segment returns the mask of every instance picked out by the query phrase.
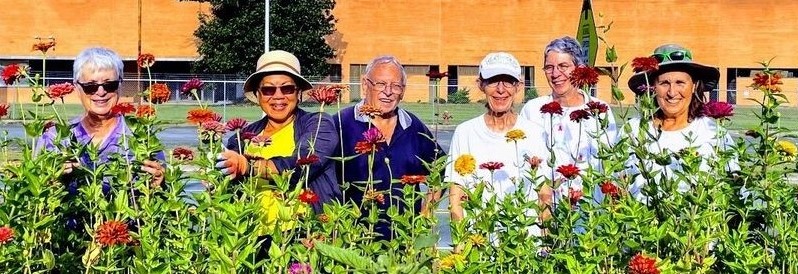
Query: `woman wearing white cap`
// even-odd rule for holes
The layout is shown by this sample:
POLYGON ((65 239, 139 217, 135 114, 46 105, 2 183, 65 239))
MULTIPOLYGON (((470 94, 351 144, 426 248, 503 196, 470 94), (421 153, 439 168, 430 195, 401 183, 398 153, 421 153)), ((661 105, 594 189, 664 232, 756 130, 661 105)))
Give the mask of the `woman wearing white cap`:
MULTIPOLYGON (((703 115, 705 92, 712 90, 718 81, 720 73, 716 68, 697 63, 692 60, 692 53, 686 48, 673 44, 666 44, 655 49, 652 56, 659 62, 657 69, 638 72, 629 79, 628 86, 639 96, 654 96, 653 104, 657 108, 654 115, 648 119, 634 118, 628 121, 631 131, 629 138, 632 147, 637 147, 654 154, 669 153, 667 157, 655 162, 650 160, 639 161, 633 156, 628 165, 629 171, 635 178, 634 183, 629 188, 630 195, 641 201, 648 201, 647 195, 643 190, 649 181, 661 181, 661 176, 673 177, 674 171, 681 170, 680 162, 673 155, 687 148, 693 149, 705 159, 701 165, 701 170, 709 169, 706 160, 715 155, 716 146, 726 147, 734 142, 727 133, 718 136, 721 129, 714 120, 703 115), (653 173, 661 174, 647 179, 639 175, 641 169, 653 173)), ((688 192, 693 186, 684 180, 679 180, 677 187, 678 192, 688 192)), ((728 171, 740 170, 735 158, 725 166, 728 171)))
MULTIPOLYGON (((312 88, 311 83, 301 76, 299 61, 292 53, 277 50, 265 53, 259 58, 255 72, 248 77, 244 85, 245 95, 249 100, 258 104, 266 116, 242 129, 241 134, 232 136, 227 143, 227 150, 219 156, 217 166, 225 174, 237 177, 253 176, 269 180, 274 175, 289 170, 295 170, 290 180, 292 189, 303 174, 297 166, 297 160, 313 154, 315 161, 310 161, 307 185, 318 197, 318 202, 310 204, 316 213, 321 212, 323 203, 329 202, 340 197, 341 193, 336 180, 334 163, 327 158, 333 154, 338 141, 338 134, 329 113, 307 112, 298 108, 301 92, 312 88), (261 146, 255 142, 242 142, 238 137, 254 134, 271 140, 271 144, 261 146), (257 159, 251 166, 242 153, 257 159)), ((262 198, 265 221, 275 219, 280 206, 280 201, 271 198, 274 194, 269 191, 263 191, 262 198)))
MULTIPOLYGON (((539 195, 534 191, 533 178, 529 178, 532 167, 524 158, 532 158, 547 159, 548 152, 542 147, 543 142, 539 127, 514 112, 514 99, 524 87, 521 76, 522 72, 520 65, 516 58, 507 52, 489 53, 481 62, 479 69, 478 87, 486 96, 486 110, 484 114, 458 125, 452 137, 449 154, 453 160, 445 169, 446 181, 453 182, 450 191, 451 216, 453 220, 461 220, 464 214, 461 199, 464 195, 464 188, 473 189, 480 184, 485 183, 487 195, 482 196, 485 201, 495 196, 500 200, 521 190, 530 201, 535 201, 539 195), (473 156, 473 161, 465 160, 473 156)), ((539 235, 539 230, 535 227, 531 232, 539 235)))

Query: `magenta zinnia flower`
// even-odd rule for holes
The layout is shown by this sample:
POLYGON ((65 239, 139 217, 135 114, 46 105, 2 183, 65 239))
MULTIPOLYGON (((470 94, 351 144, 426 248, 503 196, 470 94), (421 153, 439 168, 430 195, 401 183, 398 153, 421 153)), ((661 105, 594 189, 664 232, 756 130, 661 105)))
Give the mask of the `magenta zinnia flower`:
POLYGON ((385 141, 383 134, 375 127, 371 127, 366 131, 362 134, 365 142, 372 144, 376 144, 385 141))
POLYGON ((597 101, 591 101, 587 103, 587 107, 589 111, 593 113, 594 115, 606 113, 609 109, 607 105, 597 101))
POLYGON ((199 91, 202 87, 204 84, 200 79, 196 78, 192 78, 187 82, 182 85, 181 89, 181 93, 185 95, 186 94, 191 94, 194 90, 199 91))
POLYGON ((290 267, 288 273, 291 274, 311 274, 312 270, 309 264, 303 263, 293 263, 290 267))
POLYGON ((704 115, 716 119, 721 119, 733 116, 733 105, 723 102, 712 101, 707 103, 703 105, 703 111, 704 115))
POLYGON ((492 172, 496 170, 501 169, 504 165, 503 163, 499 162, 491 162, 493 161, 489 162, 483 163, 480 165, 480 169, 486 169, 492 172))

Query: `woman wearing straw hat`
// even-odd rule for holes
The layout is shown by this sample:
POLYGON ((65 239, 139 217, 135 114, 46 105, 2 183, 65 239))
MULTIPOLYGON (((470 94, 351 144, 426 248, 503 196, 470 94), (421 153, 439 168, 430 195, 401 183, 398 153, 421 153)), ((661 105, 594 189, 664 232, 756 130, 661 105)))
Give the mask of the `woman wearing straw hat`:
MULTIPOLYGON (((274 176, 285 171, 295 170, 290 179, 292 189, 299 182, 303 174, 297 164, 298 160, 315 159, 308 161, 307 186, 318 198, 318 202, 311 203, 313 210, 318 213, 322 211, 322 204, 337 199, 341 194, 336 180, 334 163, 327 158, 332 155, 338 141, 338 134, 330 117, 327 113, 307 112, 298 108, 301 92, 312 88, 311 83, 301 76, 299 60, 291 53, 279 50, 264 53, 258 60, 256 71, 248 77, 244 85, 245 95, 250 101, 257 103, 265 114, 265 117, 243 128, 240 134, 232 136, 227 143, 227 150, 219 155, 217 166, 224 174, 236 177, 257 177, 269 180, 274 176), (253 139, 270 140, 270 144, 260 145, 256 142, 241 141, 241 136, 254 134, 259 137, 253 139), (251 165, 242 153, 257 160, 251 165)), ((261 196, 264 207, 265 221, 276 218, 280 202, 271 198, 274 194, 270 191, 264 191, 261 196)))
MULTIPOLYGON (((732 143, 731 138, 710 118, 703 115, 705 92, 713 89, 719 78, 719 72, 716 68, 700 64, 692 60, 692 53, 684 47, 673 44, 666 44, 655 49, 653 56, 659 63, 657 69, 639 72, 633 75, 628 82, 628 86, 640 97, 654 96, 652 102, 656 109, 652 117, 639 117, 631 119, 629 123, 631 130, 629 137, 632 147, 642 148, 653 154, 667 153, 672 155, 687 148, 696 149, 697 154, 705 158, 715 155, 715 147, 719 145, 726 146, 732 143)), ((630 162, 630 171, 635 175, 645 165, 646 170, 654 172, 664 172, 665 176, 681 169, 679 162, 673 159, 654 162, 647 160, 641 163, 633 156, 630 162)), ((638 175, 629 190, 631 195, 640 201, 647 201, 647 197, 642 191, 648 180, 638 175)), ((687 192, 691 186, 682 180, 678 185, 678 192, 687 192)), ((726 168, 734 171, 739 168, 733 159, 726 168)), ((707 161, 703 161, 701 169, 708 170, 707 161)))

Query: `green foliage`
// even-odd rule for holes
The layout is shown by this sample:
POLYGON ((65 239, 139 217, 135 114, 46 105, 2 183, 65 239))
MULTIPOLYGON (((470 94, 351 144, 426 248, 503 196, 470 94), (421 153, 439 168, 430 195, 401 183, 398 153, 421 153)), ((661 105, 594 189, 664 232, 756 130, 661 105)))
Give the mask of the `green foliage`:
POLYGON ((526 87, 524 90, 524 100, 525 102, 538 97, 539 95, 536 87, 526 87))
MULTIPOLYGON (((196 0, 211 3, 211 14, 199 14, 200 25, 194 34, 197 39, 198 51, 201 57, 195 64, 194 70, 203 73, 224 73, 244 75, 254 72, 254 64, 264 51, 264 1, 254 0, 233 1, 229 0, 196 0)), ((270 50, 285 50, 293 53, 300 61, 304 75, 313 76, 323 76, 329 73, 330 66, 326 61, 334 56, 333 50, 323 39, 335 31, 335 19, 330 13, 336 3, 331 0, 311 0, 307 1, 273 0, 270 3, 270 50)))
POLYGON ((449 94, 447 102, 451 104, 466 104, 470 103, 470 100, 469 95, 470 89, 468 88, 461 88, 456 91, 456 92, 449 94))

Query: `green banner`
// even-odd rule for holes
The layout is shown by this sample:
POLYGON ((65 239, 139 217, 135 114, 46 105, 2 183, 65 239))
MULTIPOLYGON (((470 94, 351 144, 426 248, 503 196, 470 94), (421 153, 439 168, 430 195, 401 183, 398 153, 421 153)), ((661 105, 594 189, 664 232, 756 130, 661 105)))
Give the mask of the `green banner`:
POLYGON ((586 59, 589 66, 594 66, 598 48, 598 36, 594 20, 591 0, 584 0, 582 6, 576 39, 581 43, 583 50, 583 57, 586 59))

